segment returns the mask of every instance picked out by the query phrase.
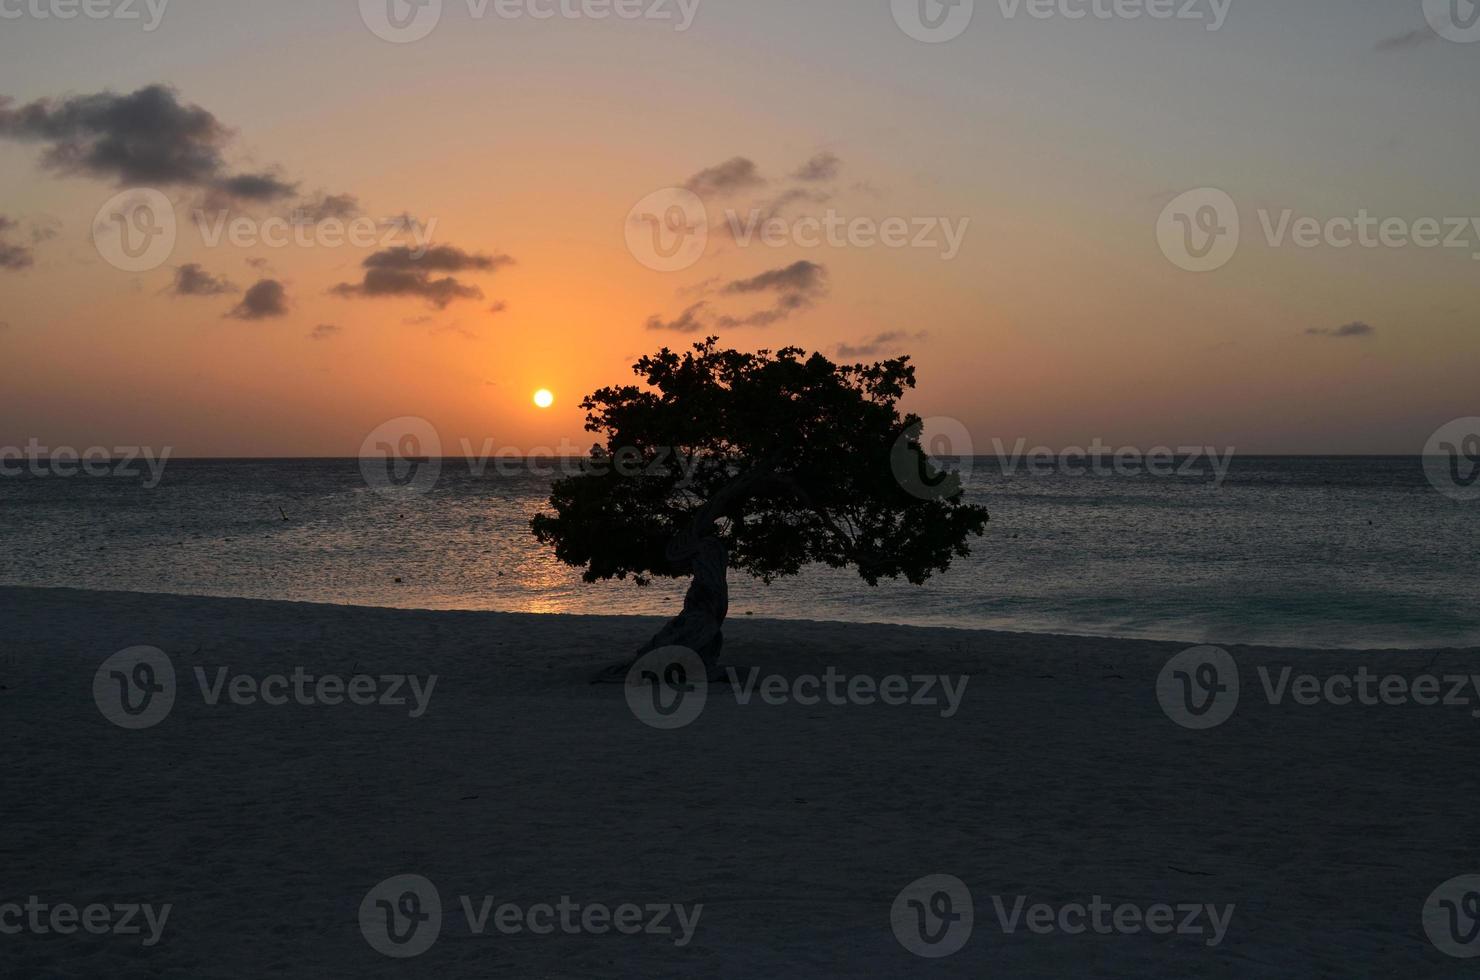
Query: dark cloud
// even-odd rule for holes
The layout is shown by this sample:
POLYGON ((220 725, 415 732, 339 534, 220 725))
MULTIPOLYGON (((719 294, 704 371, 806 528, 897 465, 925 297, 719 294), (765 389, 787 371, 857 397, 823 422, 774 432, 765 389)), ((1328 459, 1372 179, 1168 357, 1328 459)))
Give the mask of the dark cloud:
POLYGON ((753 278, 731 282, 720 291, 728 295, 747 295, 775 293, 777 297, 772 307, 740 317, 724 315, 717 319, 715 325, 722 329, 740 327, 766 327, 786 319, 798 312, 810 308, 826 291, 826 268, 820 265, 804 260, 783 268, 769 271, 753 278))
POLYGON ((816 301, 811 297, 794 293, 780 295, 773 307, 742 316, 722 315, 715 320, 715 327, 723 329, 746 327, 767 327, 787 319, 795 313, 810 307, 816 301))
POLYGON ((175 296, 213 296, 236 292, 239 288, 224 278, 214 276, 204 270, 199 264, 189 263, 177 268, 175 279, 170 290, 175 296))
POLYGON ((1440 35, 1431 29, 1423 28, 1397 35, 1381 40, 1374 46, 1374 50, 1380 52, 1404 49, 1423 45, 1431 41, 1439 39, 1440 35))
POLYGON ((823 152, 816 155, 792 175, 797 179, 808 182, 820 182, 833 180, 838 176, 841 170, 841 159, 831 152, 823 152))
POLYGON ((485 295, 478 286, 464 283, 451 276, 435 279, 430 275, 435 272, 491 272, 516 261, 509 256, 500 254, 492 256, 470 253, 452 246, 439 246, 423 252, 399 245, 373 254, 363 262, 365 273, 361 283, 342 283, 332 289, 332 293, 345 297, 420 297, 440 310, 461 299, 482 299, 485 295))
POLYGON ((269 279, 258 282, 247 291, 242 300, 227 316, 233 318, 245 320, 260 320, 285 316, 288 312, 286 293, 282 283, 269 279))
POLYGON ((451 276, 433 280, 426 272, 414 272, 391 269, 368 269, 361 284, 340 283, 330 291, 345 298, 357 296, 371 298, 415 296, 422 298, 438 309, 444 309, 451 303, 460 299, 482 299, 485 295, 479 287, 461 283, 451 276))
POLYGON ((491 314, 498 315, 506 312, 508 308, 508 304, 503 301, 498 301, 490 306, 489 311, 491 314))
POLYGON ((763 185, 767 182, 758 172, 754 162, 745 157, 736 157, 719 165, 704 170, 690 178, 685 185, 687 189, 699 195, 714 194, 724 194, 763 185))
POLYGON ((154 84, 127 95, 108 92, 37 101, 17 107, 12 99, 0 98, 0 138, 44 144, 42 165, 58 173, 87 176, 127 184, 192 187, 250 202, 272 201, 293 194, 293 186, 267 173, 230 174, 223 155, 234 134, 203 107, 181 103, 172 88, 154 84))
POLYGON ((303 202, 294 209, 293 219, 296 224, 316 224, 331 220, 350 221, 363 215, 357 196, 350 194, 337 195, 323 195, 314 200, 303 202))
POLYGON ((1359 321, 1332 328, 1311 328, 1306 331, 1307 335, 1335 338, 1350 338, 1370 336, 1376 334, 1376 329, 1368 324, 1359 321))
POLYGON ((0 214, 0 269, 14 271, 31 267, 34 263, 34 253, 29 247, 5 241, 2 238, 18 227, 15 221, 0 214))
POLYGON ((648 330, 659 331, 669 331, 685 333, 696 333, 706 328, 708 324, 702 315, 708 308, 707 302, 701 301, 684 310, 676 319, 668 321, 656 314, 650 317, 645 325, 648 330))
POLYGON ((34 265, 34 255, 31 249, 24 246, 0 242, 0 269, 12 271, 16 271, 28 268, 34 265))
POLYGON ((244 174, 224 178, 211 185, 211 190, 217 194, 243 202, 272 202, 290 196, 296 192, 296 185, 285 182, 274 175, 266 173, 244 174))
POLYGON ((342 328, 337 325, 327 324, 318 324, 309 335, 309 339, 316 341, 322 341, 329 340, 342 333, 342 328))
POLYGON ((514 264, 516 260, 506 255, 499 254, 491 256, 469 253, 453 246, 439 246, 424 250, 403 246, 397 246, 373 254, 364 261, 363 266, 368 269, 384 269, 435 272, 492 271, 502 266, 514 264))
POLYGON ((878 335, 857 345, 841 344, 837 347, 837 355, 843 358, 871 357, 884 353, 897 352, 900 345, 910 341, 923 341, 929 335, 924 331, 913 334, 902 331, 888 331, 878 335))
POLYGON ((769 271, 752 278, 731 282, 721 290, 727 294, 745 294, 766 292, 797 293, 809 294, 817 292, 825 285, 826 268, 810 261, 803 260, 786 267, 769 271))
POLYGON ((672 321, 655 314, 646 323, 646 329, 690 333, 708 329, 722 329, 770 326, 814 305, 827 292, 827 273, 825 267, 808 261, 800 261, 790 266, 766 272, 752 278, 732 281, 719 290, 719 294, 732 296, 774 294, 776 298, 771 307, 743 315, 724 314, 710 315, 710 304, 706 299, 694 303, 672 321))

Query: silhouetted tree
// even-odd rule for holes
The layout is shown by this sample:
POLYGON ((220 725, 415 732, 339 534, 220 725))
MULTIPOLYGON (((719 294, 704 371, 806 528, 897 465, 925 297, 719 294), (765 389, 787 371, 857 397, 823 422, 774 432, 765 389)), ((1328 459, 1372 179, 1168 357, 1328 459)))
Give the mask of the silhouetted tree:
MULTIPOLYGON (((606 443, 593 446, 580 474, 555 481, 550 501, 555 513, 535 516, 532 532, 567 564, 583 568, 586 582, 633 576, 642 585, 655 576, 694 577, 682 611, 633 657, 670 644, 691 647, 712 667, 719 657, 728 602, 726 569, 734 567, 766 581, 799 573, 808 562, 855 569, 868 584, 901 576, 918 585, 968 552, 968 537, 983 534, 989 516, 985 508, 964 503, 957 474, 937 472, 920 444, 921 420, 897 411, 898 399, 916 383, 908 356, 868 365, 840 365, 796 347, 751 354, 719 349, 713 337, 681 355, 666 349, 638 361, 633 370, 647 385, 603 388, 583 400, 588 430, 603 435, 606 443)), ((625 663, 606 672, 612 680, 624 676, 625 663)))

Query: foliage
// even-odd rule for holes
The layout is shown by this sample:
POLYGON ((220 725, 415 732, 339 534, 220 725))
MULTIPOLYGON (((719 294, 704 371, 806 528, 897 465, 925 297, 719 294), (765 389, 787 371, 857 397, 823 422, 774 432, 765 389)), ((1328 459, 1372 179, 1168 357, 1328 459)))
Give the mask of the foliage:
POLYGON ((584 569, 584 580, 682 575, 665 554, 668 544, 681 531, 718 535, 728 551, 730 566, 765 580, 797 574, 807 562, 854 567, 868 583, 901 576, 918 585, 968 551, 967 538, 984 533, 988 511, 963 502, 959 481, 936 473, 919 443, 920 419, 898 413, 897 402, 916 382, 908 356, 868 365, 840 365, 796 347, 750 353, 719 349, 713 337, 681 355, 666 349, 638 361, 633 370, 647 384, 603 388, 583 400, 588 430, 603 436, 579 474, 555 482, 550 501, 555 513, 535 516, 532 530, 564 562, 584 569), (928 495, 910 491, 911 480, 898 478, 902 458, 905 472, 941 489, 928 495))

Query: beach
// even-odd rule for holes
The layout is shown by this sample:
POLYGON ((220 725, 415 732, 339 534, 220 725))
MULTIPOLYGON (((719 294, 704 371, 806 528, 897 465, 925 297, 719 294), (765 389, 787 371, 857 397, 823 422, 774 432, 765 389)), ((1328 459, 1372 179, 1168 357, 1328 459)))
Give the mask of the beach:
POLYGON ((649 725, 621 687, 588 684, 593 671, 637 649, 661 622, 650 618, 418 611, 57 589, 0 588, 0 703, 7 754, 4 783, 3 903, 149 907, 154 929, 60 936, 48 918, 0 941, 7 977, 441 976, 1023 976, 1459 976, 1466 963, 1439 951, 1425 932, 1424 905, 1445 881, 1480 871, 1467 831, 1478 786, 1472 759, 1480 701, 1424 704, 1417 678, 1480 674, 1480 649, 1337 652, 1228 646, 1242 682, 1236 710, 1213 728, 1184 727, 1158 699, 1158 677, 1190 643, 731 618, 722 661, 737 679, 709 684, 701 714, 671 731, 649 725), (941 874, 960 880, 974 909, 968 936, 951 956, 916 956, 893 908, 912 884, 941 874), (148 725, 108 708, 105 661, 138 646, 158 649, 178 676, 167 712, 148 725), (402 912, 405 875, 431 884, 441 904, 440 928, 417 956, 384 955, 372 942, 378 894, 402 912), (1294 675, 1408 677, 1413 695, 1400 703, 1296 701, 1294 675), (612 924, 633 907, 627 932, 612 924))

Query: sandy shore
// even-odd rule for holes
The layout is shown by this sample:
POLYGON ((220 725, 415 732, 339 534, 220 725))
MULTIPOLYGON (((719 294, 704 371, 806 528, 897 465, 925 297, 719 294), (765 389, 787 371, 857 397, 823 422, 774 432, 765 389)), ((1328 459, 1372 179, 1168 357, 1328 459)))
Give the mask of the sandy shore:
MULTIPOLYGON (((1425 934, 1424 903, 1448 879, 1480 872, 1473 836, 1480 693, 1468 705, 1269 703, 1260 673, 1480 675, 1480 650, 1337 653, 1229 646, 1242 682, 1238 709, 1219 726, 1199 731, 1175 722, 1156 695, 1159 674, 1189 644, 740 619, 727 628, 726 662, 739 670, 740 685, 714 684, 693 723, 665 732, 640 720, 621 688, 585 684, 591 670, 637 646, 658 624, 646 619, 403 611, 113 593, 0 588, 0 735, 4 740, 0 928, 28 917, 18 934, 0 934, 0 975, 22 977, 280 977, 1239 976, 1467 976, 1475 963, 1444 955, 1425 934), (136 717, 107 708, 110 656, 141 645, 162 650, 176 674, 173 705, 158 719, 162 692, 136 717), (403 905, 405 874, 432 883, 444 913, 433 943, 413 959, 382 956, 365 930, 386 908, 427 915, 427 905, 403 905), (906 886, 930 875, 954 875, 969 891, 975 917, 958 953, 930 960, 908 950, 911 916, 962 911, 938 881, 901 897, 906 886), (109 907, 109 934, 59 935, 69 920, 4 910, 34 897, 46 906, 109 907), (1019 899, 1055 910, 1048 930, 1003 926, 1019 899), (1182 931, 1153 932, 1162 905, 1205 911, 1182 931), (167 920, 130 934, 115 907, 137 903, 167 920), (1075 906, 1101 903, 1107 929, 1069 932, 1075 906), (553 924, 534 909, 562 901, 582 909, 553 924), (636 906, 643 931, 624 935, 610 923, 636 906)), ((113 663, 132 684, 137 656, 113 663)))

